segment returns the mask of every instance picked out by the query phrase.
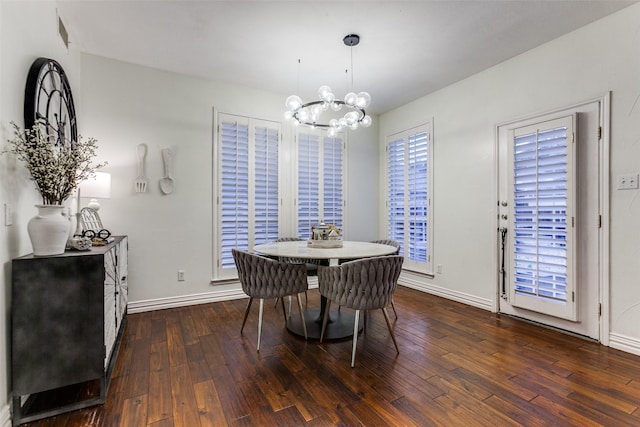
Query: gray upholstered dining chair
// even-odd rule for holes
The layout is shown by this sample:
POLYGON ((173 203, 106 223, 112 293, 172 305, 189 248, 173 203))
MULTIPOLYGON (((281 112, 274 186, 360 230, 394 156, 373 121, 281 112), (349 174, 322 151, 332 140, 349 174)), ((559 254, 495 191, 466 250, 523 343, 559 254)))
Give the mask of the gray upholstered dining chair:
POLYGON ((319 293, 327 299, 327 304, 324 315, 320 341, 322 342, 328 321, 331 303, 333 302, 345 307, 355 309, 355 316, 352 350, 351 368, 355 366, 355 361, 360 311, 378 309, 382 310, 388 328, 397 351, 399 354, 399 350, 386 308, 390 301, 397 286, 397 281, 402 268, 403 257, 398 255, 385 256, 361 259, 347 262, 337 266, 319 266, 318 273, 319 293))
MULTIPOLYGON (((399 255, 401 247, 400 243, 394 240, 386 239, 382 239, 380 240, 374 240, 369 242, 374 243, 375 243, 387 245, 395 247, 396 249, 395 255, 399 255)), ((392 297, 390 303, 396 318, 397 319, 398 317, 393 298, 392 297)))
MULTIPOLYGON (((370 241, 370 243, 374 243, 386 245, 395 247, 396 248, 395 255, 399 255, 401 247, 400 243, 394 240, 388 239, 382 239, 380 240, 374 240, 370 241)), ((398 317, 393 298, 391 298, 390 303, 394 313, 396 320, 398 317)), ((342 259, 337 262, 340 264, 344 264, 342 263, 347 262, 350 260, 344 260, 342 259)))
MULTIPOLYGON (((320 259, 305 259, 299 258, 279 257, 280 261, 297 264, 305 264, 307 272, 307 276, 317 276, 317 269, 318 265, 328 265, 328 260, 320 259)), ((305 239, 297 237, 282 237, 275 240, 275 242, 303 241, 305 241, 305 239)), ((291 297, 289 297, 289 317, 291 313, 291 297)), ((305 291, 305 304, 307 303, 308 299, 307 293, 305 291)), ((275 305, 278 301, 276 300, 275 305)))
MULTIPOLYGON (((308 287, 305 265, 282 262, 236 249, 232 249, 232 254, 237 268, 239 280, 243 290, 249 297, 241 329, 242 335, 254 297, 260 300, 258 325, 257 348, 259 352, 260 347, 264 306, 264 300, 268 298, 281 298, 287 296, 295 295, 297 300, 305 338, 307 338, 307 333, 302 305, 299 294, 306 291, 308 287)), ((285 325, 287 319, 283 303, 283 313, 285 317, 285 325)))

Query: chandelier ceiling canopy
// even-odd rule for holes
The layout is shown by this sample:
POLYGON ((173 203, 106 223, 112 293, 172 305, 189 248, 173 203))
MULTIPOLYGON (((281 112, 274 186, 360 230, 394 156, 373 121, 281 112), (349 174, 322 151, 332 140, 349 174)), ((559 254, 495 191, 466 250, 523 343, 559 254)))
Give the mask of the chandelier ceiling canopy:
MULTIPOLYGON (((328 136, 333 137, 343 130, 348 129, 355 130, 359 127, 369 127, 372 123, 371 117, 367 115, 365 109, 370 105, 371 97, 367 92, 356 93, 351 91, 344 96, 344 100, 337 99, 329 86, 323 85, 318 90, 318 100, 304 103, 298 95, 292 95, 287 98, 285 104, 287 108, 285 118, 289 119, 296 125, 301 125, 326 129, 328 136), (336 112, 346 111, 342 117, 338 116, 324 121, 319 117, 328 110, 336 112)), ((349 34, 343 38, 343 43, 351 48, 359 44, 360 38, 357 34, 349 34)), ((351 86, 353 89, 353 54, 351 49, 351 86)))

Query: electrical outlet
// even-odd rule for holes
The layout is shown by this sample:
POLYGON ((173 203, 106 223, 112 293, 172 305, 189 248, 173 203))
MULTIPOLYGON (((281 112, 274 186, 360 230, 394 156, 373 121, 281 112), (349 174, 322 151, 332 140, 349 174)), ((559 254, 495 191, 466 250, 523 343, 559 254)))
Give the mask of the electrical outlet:
POLYGON ((185 281, 185 271, 183 270, 178 270, 178 281, 185 281))
POLYGON ((638 189, 639 187, 638 174, 625 174, 617 176, 617 189, 621 190, 626 189, 638 189))

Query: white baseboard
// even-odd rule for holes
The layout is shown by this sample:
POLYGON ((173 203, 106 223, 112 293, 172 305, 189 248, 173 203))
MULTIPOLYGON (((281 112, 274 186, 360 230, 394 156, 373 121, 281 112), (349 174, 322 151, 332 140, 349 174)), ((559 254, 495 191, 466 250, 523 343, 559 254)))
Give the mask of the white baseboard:
MULTIPOLYGON (((247 295, 240 289, 239 284, 237 289, 221 291, 215 291, 204 293, 154 299, 153 300, 129 301, 127 308, 128 313, 137 313, 172 308, 208 303, 225 301, 237 299, 247 298, 247 295)), ((313 277, 309 279, 309 289, 317 288, 317 278, 313 277)))
POLYGON ((198 294, 161 298, 150 300, 134 301, 130 301, 127 306, 128 313, 135 313, 187 306, 192 305, 225 301, 236 299, 247 298, 247 295, 240 289, 233 289, 235 290, 216 291, 198 294))
POLYGON ((424 280, 409 273, 403 272, 400 277, 398 283, 403 286, 424 292, 469 305, 489 311, 494 311, 494 306, 493 301, 464 293, 455 291, 430 284, 424 282, 424 280))
POLYGON ((629 337, 622 335, 614 333, 609 333, 609 346, 613 348, 640 356, 640 341, 636 338, 629 337))
POLYGON ((7 404, 0 411, 0 427, 10 427, 12 426, 11 413, 10 406, 11 405, 7 404))

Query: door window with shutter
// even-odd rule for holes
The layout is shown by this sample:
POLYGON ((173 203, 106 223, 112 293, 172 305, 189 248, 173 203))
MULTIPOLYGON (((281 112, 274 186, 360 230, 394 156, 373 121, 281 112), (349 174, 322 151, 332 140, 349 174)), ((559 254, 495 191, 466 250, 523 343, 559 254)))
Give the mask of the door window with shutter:
POLYGON ((431 142, 431 125, 428 124, 387 137, 387 228, 388 238, 397 241, 401 244, 401 254, 405 256, 404 268, 426 273, 432 273, 432 207, 431 202, 433 160, 431 142))
POLYGON ((605 190, 608 186, 608 166, 606 162, 606 133, 608 96, 544 114, 523 118, 499 125, 497 129, 498 183, 498 259, 500 263, 498 282, 500 297, 498 311, 598 340, 605 329, 602 299, 606 298, 607 252, 602 216, 606 206, 605 190))
POLYGON ((256 245, 277 239, 279 226, 278 221, 279 196, 278 167, 280 135, 280 124, 273 122, 219 113, 218 128, 217 179, 218 189, 216 226, 214 232, 214 241, 216 245, 217 260, 214 275, 219 278, 230 277, 235 274, 235 266, 231 251, 232 247, 250 251, 256 245))
POLYGON ((569 116, 510 130, 509 158, 512 163, 510 205, 512 209, 512 235, 510 240, 511 256, 510 280, 512 281, 510 300, 513 305, 569 319, 575 319, 574 288, 574 250, 575 240, 573 236, 575 197, 574 187, 575 183, 574 168, 573 117, 569 116))
POLYGON ((339 228, 343 229, 344 183, 344 145, 343 138, 339 136, 331 138, 324 135, 320 132, 301 131, 297 135, 297 177, 297 236, 307 239, 311 237, 311 227, 320 223, 333 224, 339 228))

